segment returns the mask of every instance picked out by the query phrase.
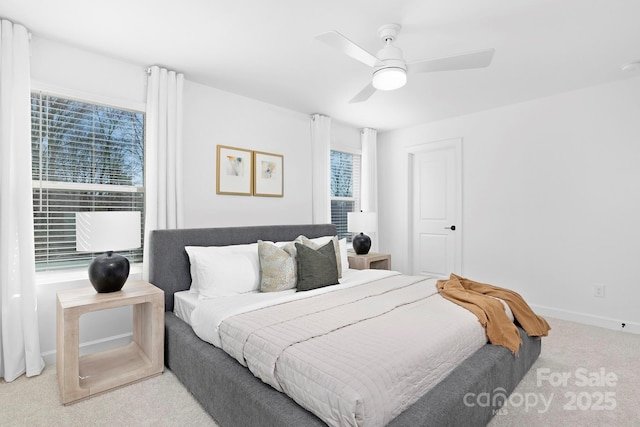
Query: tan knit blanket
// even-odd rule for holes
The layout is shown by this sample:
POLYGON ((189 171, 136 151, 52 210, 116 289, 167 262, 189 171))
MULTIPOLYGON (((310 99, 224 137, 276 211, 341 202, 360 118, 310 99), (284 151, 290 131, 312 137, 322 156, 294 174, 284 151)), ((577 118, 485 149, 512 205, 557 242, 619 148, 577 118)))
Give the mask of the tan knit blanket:
POLYGON ((438 280, 436 285, 439 292, 443 297, 467 309, 477 316, 479 321, 485 329, 490 343, 506 347, 517 355, 521 340, 517 327, 508 317, 501 302, 496 297, 506 302, 510 308, 516 320, 529 336, 546 336, 551 328, 544 318, 535 314, 519 294, 510 290, 487 284, 480 283, 451 274, 449 279, 438 280))

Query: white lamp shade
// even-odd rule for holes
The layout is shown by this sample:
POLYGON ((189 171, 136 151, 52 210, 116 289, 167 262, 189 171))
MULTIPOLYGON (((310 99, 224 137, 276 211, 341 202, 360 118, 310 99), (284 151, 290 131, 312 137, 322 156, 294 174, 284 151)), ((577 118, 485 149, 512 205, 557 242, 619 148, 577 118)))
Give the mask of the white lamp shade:
POLYGON ((369 232, 373 233, 377 231, 377 225, 378 221, 376 212, 348 212, 347 215, 347 232, 354 232, 358 233, 361 232, 365 233, 369 232))
POLYGON ((407 80, 406 71, 401 68, 391 67, 387 68, 383 68, 373 73, 372 84, 376 89, 385 91, 398 89, 404 86, 407 80))
POLYGON ((140 212, 109 211, 107 212, 80 212, 76 213, 76 251, 83 252, 102 252, 135 249, 141 247, 141 217, 140 212))

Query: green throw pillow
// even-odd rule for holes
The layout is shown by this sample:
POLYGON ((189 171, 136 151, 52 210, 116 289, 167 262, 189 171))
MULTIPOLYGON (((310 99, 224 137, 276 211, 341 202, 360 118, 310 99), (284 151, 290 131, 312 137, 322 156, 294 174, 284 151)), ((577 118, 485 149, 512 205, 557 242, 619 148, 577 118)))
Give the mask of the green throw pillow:
POLYGON ((338 273, 334 245, 332 241, 315 250, 299 243, 295 243, 297 254, 296 259, 298 281, 297 286, 298 291, 306 291, 326 286, 338 284, 338 273))
MULTIPOLYGON (((304 244, 306 246, 317 250, 321 246, 327 243, 325 242, 321 244, 317 243, 317 241, 321 241, 327 239, 324 237, 314 239, 310 239, 303 235, 299 235, 294 241, 304 244)), ((335 254, 336 254, 336 260, 338 272, 338 277, 341 278, 342 274, 343 266, 342 266, 339 240, 336 236, 332 236, 329 240, 333 241, 335 254)), ((343 268, 348 268, 348 265, 343 268)))

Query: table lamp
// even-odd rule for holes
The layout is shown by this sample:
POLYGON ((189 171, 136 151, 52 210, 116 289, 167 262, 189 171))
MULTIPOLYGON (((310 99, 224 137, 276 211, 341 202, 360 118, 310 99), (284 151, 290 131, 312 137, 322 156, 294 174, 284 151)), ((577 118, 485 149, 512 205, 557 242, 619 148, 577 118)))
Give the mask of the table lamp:
POLYGON ((368 232, 372 233, 377 231, 377 213, 373 212, 349 212, 347 215, 347 231, 361 234, 354 236, 352 242, 355 253, 359 255, 363 255, 369 252, 371 245, 371 238, 363 233, 368 232))
POLYGON ((129 260, 124 256, 114 253, 114 251, 141 248, 141 212, 116 211, 108 211, 104 212, 76 212, 76 251, 83 252, 106 252, 94 258, 89 267, 89 279, 95 289, 98 293, 115 292, 121 290, 128 277, 130 269, 129 260))

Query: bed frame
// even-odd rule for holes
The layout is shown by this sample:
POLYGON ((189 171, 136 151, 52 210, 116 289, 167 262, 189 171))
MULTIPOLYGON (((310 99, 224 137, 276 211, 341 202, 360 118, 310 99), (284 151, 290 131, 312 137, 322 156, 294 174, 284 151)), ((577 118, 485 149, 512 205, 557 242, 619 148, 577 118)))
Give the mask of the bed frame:
MULTIPOLYGON (((321 420, 297 404, 287 396, 261 381, 223 351, 197 337, 189 325, 173 314, 173 296, 175 292, 189 289, 191 280, 189 261, 184 246, 217 246, 252 243, 258 240, 290 241, 302 234, 310 238, 337 234, 334 224, 310 225, 260 226, 152 231, 150 242, 150 282, 165 291, 165 364, 176 376, 221 427, 244 426, 277 427, 288 426, 326 426, 321 420)), ((540 339, 528 337, 520 328, 523 343, 516 358, 505 348, 487 344, 467 359, 434 388, 388 424, 389 427, 444 426, 485 426, 539 356, 541 348, 540 339), (492 406, 479 406, 473 397, 488 392, 492 398, 492 406)))

